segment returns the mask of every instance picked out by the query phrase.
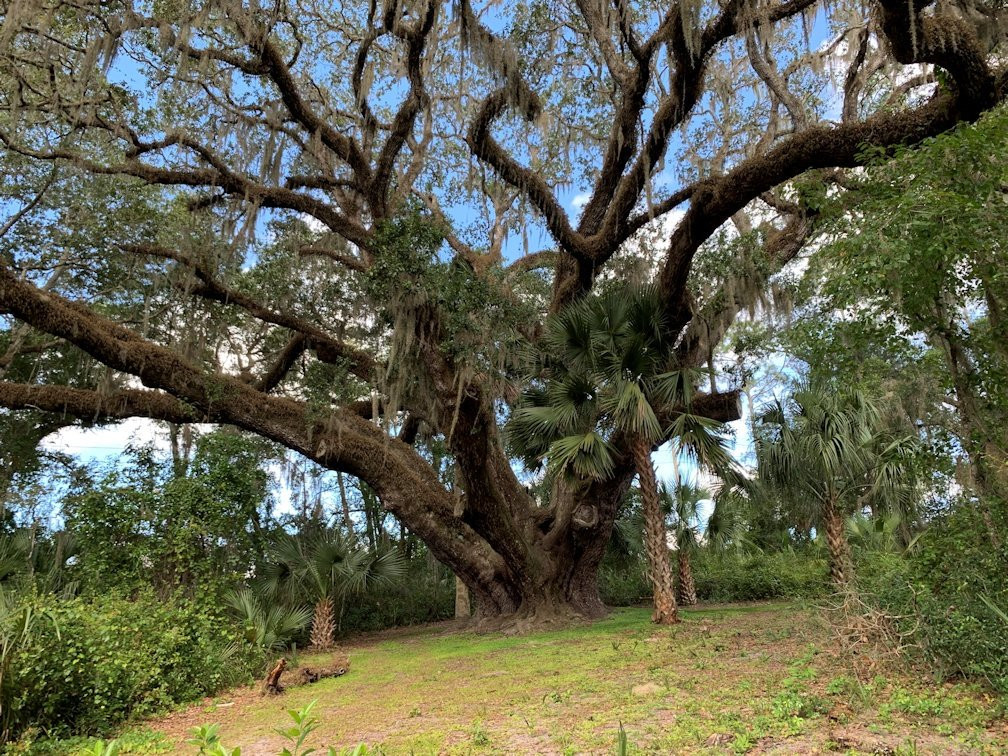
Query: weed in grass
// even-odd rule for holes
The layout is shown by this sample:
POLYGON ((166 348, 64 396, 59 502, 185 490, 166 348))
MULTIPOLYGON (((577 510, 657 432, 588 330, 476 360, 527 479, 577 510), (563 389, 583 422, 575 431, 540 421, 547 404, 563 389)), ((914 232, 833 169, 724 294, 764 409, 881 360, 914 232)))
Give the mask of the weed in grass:
POLYGON ((620 721, 618 730, 617 739, 616 756, 628 756, 629 752, 629 747, 627 735, 622 723, 620 721))
POLYGON ((470 735, 470 742, 475 746, 480 748, 489 746, 491 742, 490 734, 485 729, 482 719, 478 719, 473 724, 470 735))
POLYGON ((752 738, 749 733, 737 733, 734 738, 731 745, 734 752, 739 754, 746 753, 753 749, 755 746, 755 742, 752 738))
POLYGON ((873 697, 873 686, 869 684, 864 684, 856 677, 843 674, 831 679, 826 688, 828 694, 835 696, 847 702, 852 708, 861 709, 867 707, 873 697))
POLYGON ((220 724, 210 724, 193 728, 191 732, 192 736, 187 742, 198 749, 197 753, 201 756, 240 756, 240 748, 227 748, 221 743, 219 735, 220 724))
POLYGON ((794 718, 801 719, 808 719, 818 714, 822 714, 829 710, 828 703, 820 697, 807 693, 791 690, 781 692, 775 697, 772 704, 772 710, 775 716, 782 720, 786 720, 794 718))

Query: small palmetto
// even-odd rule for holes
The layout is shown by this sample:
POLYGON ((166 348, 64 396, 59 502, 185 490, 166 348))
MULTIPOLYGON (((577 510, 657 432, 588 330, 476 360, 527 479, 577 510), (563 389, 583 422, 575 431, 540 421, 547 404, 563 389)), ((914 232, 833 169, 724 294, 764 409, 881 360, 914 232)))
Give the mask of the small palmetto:
POLYGON ((672 518, 673 529, 677 550, 678 582, 678 601, 685 605, 695 605, 697 601, 696 588, 692 570, 692 556, 699 546, 700 540, 700 502, 712 499, 712 492, 690 480, 683 480, 671 487, 662 485, 659 492, 663 512, 672 518))
POLYGON ((308 599, 313 605, 310 644, 318 649, 325 650, 333 647, 336 628, 336 600, 363 593, 376 583, 393 582, 402 575, 405 565, 397 549, 390 547, 381 547, 375 550, 368 549, 339 531, 330 530, 313 537, 300 537, 285 535, 277 539, 270 550, 269 559, 259 582, 262 594, 272 601, 308 599))

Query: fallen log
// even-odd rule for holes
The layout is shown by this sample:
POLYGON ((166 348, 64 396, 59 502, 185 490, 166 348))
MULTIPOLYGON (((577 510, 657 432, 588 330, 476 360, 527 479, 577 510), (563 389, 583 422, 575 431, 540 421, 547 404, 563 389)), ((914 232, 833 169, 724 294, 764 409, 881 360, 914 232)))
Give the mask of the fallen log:
MULTIPOLYGON (((324 666, 316 667, 301 667, 291 672, 293 681, 290 685, 297 686, 311 684, 323 679, 338 677, 346 674, 349 669, 349 659, 343 658, 324 666)), ((265 678, 262 691, 263 695, 276 695, 282 693, 285 689, 279 680, 287 669, 287 662, 286 658, 281 658, 265 678)))
POLYGON ((321 667, 305 667, 300 669, 297 676, 298 684, 304 685, 314 683, 322 679, 336 677, 344 675, 348 670, 349 666, 348 662, 343 662, 321 667))

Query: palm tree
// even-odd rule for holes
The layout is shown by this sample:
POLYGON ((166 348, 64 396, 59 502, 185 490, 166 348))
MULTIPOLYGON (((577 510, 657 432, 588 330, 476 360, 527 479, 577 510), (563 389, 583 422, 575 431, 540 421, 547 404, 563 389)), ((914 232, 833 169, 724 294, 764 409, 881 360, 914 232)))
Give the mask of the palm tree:
POLYGON ((510 420, 509 433, 513 449, 534 467, 548 459, 550 474, 573 473, 580 479, 606 479, 616 470, 614 436, 627 438, 639 481, 650 579, 654 594, 654 622, 663 625, 679 621, 668 554, 668 539, 651 454, 653 448, 671 436, 679 437, 681 445, 709 464, 729 465, 730 461, 716 432, 717 424, 688 413, 695 375, 676 369, 669 359, 674 353, 673 333, 656 288, 647 287, 636 290, 621 289, 585 298, 548 319, 544 336, 545 354, 532 386, 510 420))
POLYGON ((824 385, 800 387, 786 402, 779 402, 763 415, 761 431, 757 438, 758 465, 761 478, 780 487, 781 491, 810 506, 810 516, 822 529, 829 553, 831 578, 837 589, 847 588, 853 576, 853 566, 844 521, 858 506, 871 505, 874 511, 905 510, 912 504, 917 489, 913 458, 919 441, 913 436, 893 436, 885 431, 879 410, 865 393, 853 388, 824 385))
POLYGON ((664 513, 673 517, 674 536, 677 547, 678 579, 678 599, 680 604, 692 606, 697 603, 696 587, 692 571, 691 558, 699 546, 700 538, 699 506, 701 502, 713 498, 710 491, 689 480, 681 480, 671 488, 663 485, 660 489, 659 494, 664 513))
POLYGON ((370 551, 339 531, 327 530, 313 537, 280 536, 269 551, 269 559, 259 582, 264 596, 273 601, 286 597, 307 596, 313 603, 310 644, 321 650, 332 649, 336 627, 334 598, 362 594, 376 583, 393 582, 402 575, 405 567, 399 552, 389 546, 370 551))

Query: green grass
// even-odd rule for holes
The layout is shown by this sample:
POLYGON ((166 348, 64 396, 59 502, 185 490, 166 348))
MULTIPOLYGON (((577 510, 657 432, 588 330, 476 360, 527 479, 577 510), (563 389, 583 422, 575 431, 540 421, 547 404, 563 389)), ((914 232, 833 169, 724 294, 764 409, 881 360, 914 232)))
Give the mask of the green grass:
POLYGON ((192 725, 220 722, 220 741, 244 753, 276 753, 283 745, 274 728, 290 724, 285 710, 302 708, 315 699, 319 725, 308 741, 313 746, 332 745, 339 751, 365 741, 371 753, 401 754, 560 753, 616 753, 621 723, 626 735, 626 753, 739 752, 770 744, 786 751, 838 748, 841 752, 904 752, 997 751, 1008 746, 1000 702, 974 686, 934 684, 923 675, 903 669, 861 680, 844 655, 830 647, 831 636, 814 610, 785 603, 684 612, 684 623, 668 629, 652 626, 646 609, 624 609, 595 624, 517 637, 446 632, 438 625, 350 646, 350 674, 286 692, 281 698, 262 698, 253 691, 238 691, 145 726, 163 734, 164 741, 122 751, 140 753, 169 743, 180 753, 192 752, 183 744, 192 725))

